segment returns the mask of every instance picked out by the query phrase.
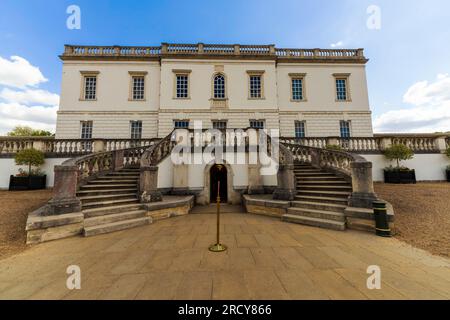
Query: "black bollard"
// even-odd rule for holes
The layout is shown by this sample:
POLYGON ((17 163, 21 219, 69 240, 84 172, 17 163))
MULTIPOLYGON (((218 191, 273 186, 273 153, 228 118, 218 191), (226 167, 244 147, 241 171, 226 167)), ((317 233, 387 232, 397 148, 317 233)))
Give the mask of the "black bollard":
POLYGON ((373 203, 375 222, 376 231, 376 235, 383 237, 391 237, 391 231, 389 225, 388 217, 387 212, 386 203, 381 201, 375 201, 373 203))

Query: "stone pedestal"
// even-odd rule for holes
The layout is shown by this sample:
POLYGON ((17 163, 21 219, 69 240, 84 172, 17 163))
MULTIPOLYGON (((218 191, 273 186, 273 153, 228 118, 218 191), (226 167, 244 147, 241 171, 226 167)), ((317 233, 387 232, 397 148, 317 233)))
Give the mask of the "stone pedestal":
POLYGON ((294 165, 280 165, 277 176, 278 180, 278 186, 273 195, 273 199, 278 200, 291 201, 295 199, 296 191, 296 183, 294 171, 294 165))
POLYGON ((248 164, 248 193, 251 194, 263 194, 265 193, 261 173, 260 175, 261 166, 260 164, 252 165, 248 164))
POLYGON ((158 191, 158 166, 141 166, 140 171, 140 199, 141 203, 145 203, 156 202, 162 201, 162 195, 160 191, 158 191))
POLYGON ((353 192, 349 199, 349 206, 353 207, 364 208, 372 208, 373 201, 378 200, 377 196, 374 191, 373 181, 372 174, 372 162, 354 162, 351 164, 352 176, 352 182, 353 192))
POLYGON ((44 213, 46 215, 57 215, 77 212, 81 212, 81 201, 76 198, 78 173, 78 166, 55 166, 54 171, 55 176, 54 179, 53 198, 48 204, 44 213))
POLYGON ((122 150, 115 150, 113 154, 113 160, 112 158, 113 164, 112 162, 113 170, 113 171, 117 171, 121 170, 124 166, 124 151, 122 150))

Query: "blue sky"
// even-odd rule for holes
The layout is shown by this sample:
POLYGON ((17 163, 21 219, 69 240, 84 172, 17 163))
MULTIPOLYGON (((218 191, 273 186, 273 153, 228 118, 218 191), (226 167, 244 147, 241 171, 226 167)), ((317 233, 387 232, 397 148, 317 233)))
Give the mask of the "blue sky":
MULTIPOLYGON (((62 53, 64 44, 127 45, 158 45, 162 42, 276 44, 277 47, 330 48, 332 43, 347 48, 365 48, 366 56, 370 58, 367 68, 370 102, 374 115, 374 121, 377 131, 450 131, 450 23, 450 0, 411 1, 397 0, 367 0, 269 1, 263 0, 233 1, 111 1, 101 0, 93 1, 75 0, 71 1, 51 0, 0 0, 0 57, 5 64, 12 61, 10 56, 19 56, 38 68, 45 79, 31 84, 12 85, 0 75, 0 92, 6 89, 8 94, 0 94, 0 133, 21 121, 20 114, 28 114, 26 108, 41 107, 45 110, 55 104, 54 94, 59 94, 61 77, 61 63, 57 55, 62 53), (66 29, 67 7, 73 4, 81 8, 81 30, 66 29), (381 11, 381 30, 371 30, 365 25, 369 15, 366 9, 371 5, 377 5, 381 11), (39 90, 50 100, 25 98, 16 91, 39 90), (18 116, 14 114, 14 107, 21 108, 18 116), (13 99, 18 96, 23 97, 18 101, 13 99)), ((24 116, 23 120, 33 124, 40 124, 36 119, 24 116)), ((52 120, 42 126, 51 127, 52 120)), ((3 72, 4 77, 12 76, 3 72)))

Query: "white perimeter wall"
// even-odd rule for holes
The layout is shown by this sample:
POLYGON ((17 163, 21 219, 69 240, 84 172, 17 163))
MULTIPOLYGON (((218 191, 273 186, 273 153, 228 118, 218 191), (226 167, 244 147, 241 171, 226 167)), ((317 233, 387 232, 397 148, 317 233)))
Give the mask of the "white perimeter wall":
MULTIPOLYGON (((446 180, 445 171, 447 165, 450 165, 449 159, 444 154, 416 154, 412 160, 404 161, 401 164, 411 169, 415 169, 416 173, 416 179, 419 181, 441 181, 446 180)), ((362 155, 364 158, 373 163, 373 177, 375 182, 384 182, 383 169, 391 165, 395 166, 396 164, 387 160, 383 155, 362 155)))
MULTIPOLYGON (((19 166, 15 165, 14 159, 7 158, 9 159, 0 159, 0 189, 8 189, 9 185, 10 175, 16 175, 21 167, 25 170, 28 170, 27 166, 19 166)), ((69 159, 56 158, 51 159, 45 159, 45 164, 41 168, 42 172, 43 170, 47 176, 47 188, 53 187, 54 181, 54 166, 60 164, 69 159)))

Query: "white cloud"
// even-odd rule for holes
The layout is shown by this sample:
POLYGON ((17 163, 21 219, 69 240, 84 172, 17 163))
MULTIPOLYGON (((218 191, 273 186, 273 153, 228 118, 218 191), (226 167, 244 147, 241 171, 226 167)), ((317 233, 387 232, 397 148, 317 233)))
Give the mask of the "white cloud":
POLYGON ((35 87, 41 83, 48 81, 41 72, 38 67, 33 66, 25 59, 18 56, 12 56, 10 60, 0 57, 0 85, 3 85, 18 88, 24 88, 28 86, 35 87))
POLYGON ((59 95, 49 92, 45 90, 35 89, 29 89, 22 91, 18 91, 5 88, 0 92, 0 98, 8 102, 14 102, 28 105, 33 104, 40 104, 44 105, 49 106, 59 105, 59 95))
POLYGON ((424 81, 418 82, 410 87, 405 94, 403 98, 404 102, 414 107, 405 108, 389 111, 375 118, 374 123, 375 132, 399 132, 424 133, 431 132, 450 131, 450 78, 448 74, 439 74, 435 82, 431 83, 424 81))
POLYGON ((343 41, 338 41, 337 43, 333 43, 329 45, 333 48, 339 48, 344 46, 344 45, 343 41))
POLYGON ((54 132, 55 129, 56 117, 58 106, 49 107, 41 106, 28 106, 16 103, 0 103, 0 134, 3 135, 12 130, 15 126, 22 125, 29 126, 36 129, 48 130, 54 132))
POLYGON ((10 60, 0 57, 0 135, 4 135, 16 126, 29 126, 35 129, 47 130, 54 132, 59 101, 58 95, 45 90, 39 89, 39 84, 48 81, 40 71, 38 67, 32 65, 25 59, 14 55, 10 60), (4 86, 16 88, 14 89, 4 87, 4 86))

